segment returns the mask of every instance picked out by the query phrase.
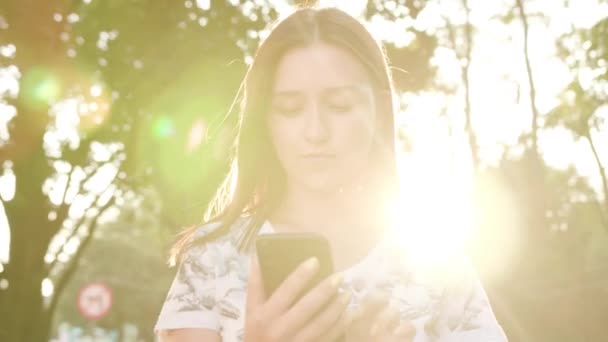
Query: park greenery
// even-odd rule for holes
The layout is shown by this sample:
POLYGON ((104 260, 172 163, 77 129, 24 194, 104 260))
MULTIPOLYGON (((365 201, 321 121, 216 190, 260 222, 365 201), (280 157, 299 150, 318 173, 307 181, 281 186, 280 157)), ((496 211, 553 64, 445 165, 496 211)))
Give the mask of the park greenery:
MULTIPOLYGON (((102 280, 111 285, 116 299, 111 313, 93 324, 111 329, 126 323, 135 324, 145 339, 152 341, 152 328, 174 271, 165 266, 168 250, 182 227, 200 223, 206 206, 227 169, 237 120, 230 108, 255 49, 271 23, 306 1, 228 0, 66 0, 58 1, 6 0, 0 4, 0 197, 7 221, 6 260, 0 260, 0 341, 49 341, 59 321, 90 326, 73 306, 78 289, 91 280, 102 280)), ((440 149, 450 162, 424 164, 425 192, 438 204, 444 196, 441 177, 466 172, 475 215, 468 250, 477 266, 497 316, 513 341, 600 341, 608 308, 608 80, 608 1, 585 1, 585 20, 577 20, 578 2, 563 0, 500 0, 484 2, 469 0, 332 1, 365 21, 386 46, 401 110, 397 119, 400 156, 429 155, 440 149), (420 121, 440 127, 441 139, 416 125, 420 121), (553 78, 548 64, 561 71, 561 78, 553 78), (494 69, 497 78, 479 76, 494 69), (509 56, 496 57, 507 49, 509 56)), ((439 217, 444 207, 433 207, 439 217)))

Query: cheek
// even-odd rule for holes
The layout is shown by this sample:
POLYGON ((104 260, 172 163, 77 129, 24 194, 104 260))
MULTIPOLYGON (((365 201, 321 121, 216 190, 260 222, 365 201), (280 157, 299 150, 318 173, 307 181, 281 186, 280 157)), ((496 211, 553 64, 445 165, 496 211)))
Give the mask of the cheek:
POLYGON ((285 157, 289 155, 289 150, 291 149, 293 136, 289 126, 284 124, 279 120, 269 120, 267 125, 271 144, 279 160, 283 163, 285 158, 285 157))
POLYGON ((338 140, 342 146, 343 149, 355 154, 363 154, 367 155, 370 149, 372 144, 375 127, 373 117, 368 113, 354 113, 354 115, 348 117, 339 124, 340 136, 338 140))

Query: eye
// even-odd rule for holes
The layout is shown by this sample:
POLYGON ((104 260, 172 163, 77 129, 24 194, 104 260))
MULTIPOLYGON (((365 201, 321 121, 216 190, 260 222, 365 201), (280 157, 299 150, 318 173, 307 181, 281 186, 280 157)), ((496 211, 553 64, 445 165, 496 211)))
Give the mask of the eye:
POLYGON ((278 104, 273 106, 273 112, 279 115, 289 117, 293 117, 298 115, 302 110, 302 106, 295 104, 290 104, 292 105, 286 104, 278 104))
POLYGON ((353 108, 353 104, 348 102, 330 102, 329 104, 328 102, 328 107, 332 112, 342 114, 350 113, 351 112, 353 108))
POLYGON ((325 104, 326 108, 332 113, 343 114, 349 113, 352 111, 355 104, 353 100, 350 96, 340 95, 334 95, 336 96, 331 96, 326 99, 325 104))
POLYGON ((290 94, 288 95, 277 96, 274 100, 272 104, 272 112, 278 115, 289 117, 295 116, 301 113, 305 105, 303 99, 298 95, 292 95, 290 94))
POLYGON ((350 89, 339 88, 337 89, 332 89, 325 94, 324 99, 324 105, 329 112, 337 114, 348 114, 352 112, 360 100, 360 96, 354 91, 350 89))

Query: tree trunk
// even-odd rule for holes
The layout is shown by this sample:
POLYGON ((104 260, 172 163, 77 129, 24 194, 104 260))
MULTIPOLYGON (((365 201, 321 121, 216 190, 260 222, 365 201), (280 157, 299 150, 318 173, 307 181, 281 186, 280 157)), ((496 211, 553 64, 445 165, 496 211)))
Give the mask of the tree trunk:
POLYGON ((463 6, 466 12, 465 34, 466 48, 465 57, 466 61, 462 69, 462 74, 465 91, 465 129, 467 133, 470 147, 472 160, 474 171, 478 171, 480 162, 478 152, 477 139, 473 128, 472 121, 471 99, 470 88, 469 70, 471 62, 472 48, 473 41, 472 40, 472 29, 470 21, 470 9, 467 0, 463 0, 463 6))
POLYGON ((529 54, 529 44, 528 40, 529 34, 529 29, 527 17, 522 0, 516 0, 516 3, 519 10, 524 32, 524 54, 529 86, 530 87, 529 94, 530 98, 532 115, 531 126, 531 138, 532 150, 535 155, 539 155, 537 142, 538 122, 539 115, 536 103, 536 93, 534 80, 529 54))
MULTIPOLYGON (((37 238, 28 227, 18 227, 11 229, 11 245, 10 262, 6 267, 6 277, 9 285, 7 289, 1 292, 2 309, 0 316, 0 330, 3 336, 3 341, 46 341, 39 336, 44 333, 45 323, 48 327, 48 313, 44 310, 41 288, 42 281, 46 273, 42 253, 46 252, 47 241, 43 241, 37 238)), ((29 227, 36 227, 31 224, 29 227)))
MULTIPOLYGON (((61 220, 49 221, 48 216, 51 207, 47 197, 42 191, 42 184, 51 173, 51 169, 43 148, 42 139, 48 121, 47 108, 27 108, 26 91, 22 89, 16 105, 18 114, 9 124, 10 143, 2 147, 0 162, 11 160, 16 178, 15 196, 12 200, 3 203, 8 221, 11 235, 9 262, 1 276, 8 281, 8 288, 0 291, 0 340, 21 342, 48 341, 50 322, 50 313, 45 309, 41 289, 42 280, 48 275, 44 258, 51 240, 61 226, 61 220)), ((0 9, 9 25, 3 40, 15 44, 17 50, 14 62, 18 67, 22 75, 26 75, 33 67, 39 66, 52 68, 58 61, 68 59, 65 55, 64 44, 59 38, 62 30, 62 24, 53 20, 54 13, 64 14, 70 1, 54 2, 27 0, 10 0, 1 2, 0 9)))
MULTIPOLYGON (((45 311, 41 289, 42 280, 46 277, 47 271, 44 259, 50 241, 60 227, 60 222, 48 221, 48 214, 50 207, 47 196, 42 192, 42 184, 51 171, 41 145, 27 157, 15 162, 13 169, 17 177, 15 196, 12 200, 4 203, 7 218, 11 235, 9 262, 6 266, 4 276, 8 282, 8 288, 0 293, 0 330, 3 337, 8 336, 2 341, 46 341, 50 322, 48 312, 45 311)), ((21 112, 22 117, 29 115, 21 112)))
POLYGON ((584 137, 588 142, 592 151, 595 160, 599 171, 602 184, 603 194, 603 204, 600 208, 600 213, 603 220, 604 227, 608 230, 608 181, 604 167, 595 146, 593 139, 589 130, 587 130, 584 135, 584 137))
POLYGON ((525 147, 529 150, 528 162, 529 192, 530 197, 529 201, 530 205, 528 219, 530 229, 528 230, 529 236, 529 247, 534 251, 536 243, 542 243, 546 237, 548 231, 546 215, 546 211, 548 206, 547 191, 547 186, 545 176, 545 165, 538 149, 538 128, 539 112, 536 103, 536 91, 532 68, 529 55, 529 31, 528 18, 522 0, 516 0, 516 5, 519 11, 524 33, 524 55, 529 87, 530 107, 532 115, 531 124, 531 129, 529 145, 525 147))

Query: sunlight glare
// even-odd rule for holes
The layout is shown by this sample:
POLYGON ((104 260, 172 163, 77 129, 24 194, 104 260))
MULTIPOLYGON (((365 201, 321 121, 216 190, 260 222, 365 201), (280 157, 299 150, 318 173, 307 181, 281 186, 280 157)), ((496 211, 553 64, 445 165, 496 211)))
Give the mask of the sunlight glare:
POLYGON ((444 188, 442 194, 431 194, 422 189, 417 189, 411 194, 397 203, 394 210, 393 223, 393 232, 397 234, 397 238, 407 246, 408 253, 417 263, 432 264, 445 261, 456 254, 463 252, 470 233, 471 213, 470 201, 458 190, 452 187, 452 189, 444 188), (439 201, 433 201, 437 196, 442 197, 439 201))
POLYGON ((460 256, 464 256, 466 247, 471 234, 472 218, 472 205, 469 191, 470 183, 465 175, 450 174, 450 168, 446 167, 446 162, 436 157, 434 153, 420 151, 406 157, 408 168, 402 168, 401 175, 402 189, 399 200, 394 204, 392 219, 392 229, 390 233, 406 251, 408 261, 422 268, 432 269, 436 266, 443 266, 460 256))

